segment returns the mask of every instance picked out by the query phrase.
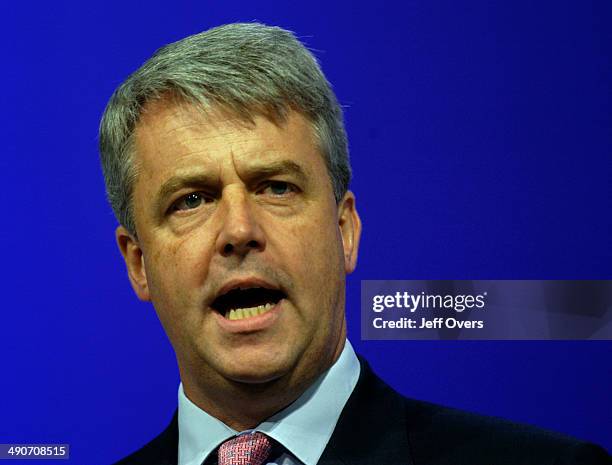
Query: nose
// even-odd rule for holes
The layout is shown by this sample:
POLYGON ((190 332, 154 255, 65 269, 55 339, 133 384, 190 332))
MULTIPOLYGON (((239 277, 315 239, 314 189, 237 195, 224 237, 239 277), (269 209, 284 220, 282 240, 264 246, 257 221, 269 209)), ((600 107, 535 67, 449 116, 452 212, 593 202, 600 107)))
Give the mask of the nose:
POLYGON ((256 206, 252 205, 247 192, 235 192, 228 193, 221 199, 223 216, 221 229, 217 238, 216 248, 219 254, 226 257, 234 255, 239 256, 246 256, 249 252, 262 251, 265 249, 265 236, 257 218, 256 206))

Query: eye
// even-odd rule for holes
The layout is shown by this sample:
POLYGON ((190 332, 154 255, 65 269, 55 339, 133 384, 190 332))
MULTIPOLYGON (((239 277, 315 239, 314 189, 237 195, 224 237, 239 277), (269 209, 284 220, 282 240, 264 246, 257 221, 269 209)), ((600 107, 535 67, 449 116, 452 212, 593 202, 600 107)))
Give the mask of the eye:
POLYGON ((285 196, 291 193, 296 192, 296 188, 291 184, 287 182, 283 181, 269 181, 263 188, 260 192, 263 193, 268 193, 274 196, 285 196))
POLYGON ((200 205, 209 201, 202 192, 193 192, 184 196, 177 201, 173 204, 171 209, 174 211, 182 211, 194 209, 199 207, 200 205))

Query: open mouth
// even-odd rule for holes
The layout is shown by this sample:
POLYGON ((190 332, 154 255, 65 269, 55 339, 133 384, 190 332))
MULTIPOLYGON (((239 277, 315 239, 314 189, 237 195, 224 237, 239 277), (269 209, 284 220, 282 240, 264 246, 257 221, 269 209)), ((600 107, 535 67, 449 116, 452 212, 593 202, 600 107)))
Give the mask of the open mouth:
POLYGON ((246 289, 235 288, 216 298, 212 303, 211 307, 229 320, 238 320, 253 317, 265 313, 271 309, 281 300, 287 296, 282 291, 257 287, 246 289))

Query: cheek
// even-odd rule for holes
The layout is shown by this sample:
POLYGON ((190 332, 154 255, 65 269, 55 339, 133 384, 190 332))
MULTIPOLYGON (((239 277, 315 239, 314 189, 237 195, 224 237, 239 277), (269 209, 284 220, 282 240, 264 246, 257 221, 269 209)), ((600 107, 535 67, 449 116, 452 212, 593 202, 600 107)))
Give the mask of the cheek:
POLYGON ((183 239, 178 241, 159 243, 154 247, 154 251, 145 262, 147 273, 147 281, 149 285, 153 303, 158 313, 172 316, 174 318, 181 318, 188 314, 187 310, 200 302, 202 289, 208 270, 208 254, 203 241, 183 239))
POLYGON ((321 267, 329 274, 339 272, 336 268, 340 264, 339 260, 343 256, 341 235, 337 224, 330 219, 336 216, 331 211, 328 216, 322 218, 318 221, 309 223, 309 230, 306 236, 308 240, 307 254, 311 255, 311 259, 315 262, 319 262, 321 267))
POLYGON ((304 292, 310 295, 314 292, 314 298, 318 300, 323 299, 328 300, 335 297, 344 271, 343 252, 338 228, 333 223, 322 221, 310 221, 291 229, 290 233, 289 250, 291 254, 291 260, 298 273, 297 278, 305 288, 304 292))

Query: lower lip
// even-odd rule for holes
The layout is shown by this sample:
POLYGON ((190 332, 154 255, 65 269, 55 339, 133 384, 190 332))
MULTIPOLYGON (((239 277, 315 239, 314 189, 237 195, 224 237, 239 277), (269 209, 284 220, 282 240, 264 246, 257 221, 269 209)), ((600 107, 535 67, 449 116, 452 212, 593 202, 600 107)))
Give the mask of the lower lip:
POLYGON ((216 316, 218 323, 224 331, 231 333, 250 333, 264 330, 272 326, 279 317, 284 305, 285 299, 281 299, 278 303, 274 305, 271 309, 259 315, 236 320, 229 320, 219 313, 215 311, 212 313, 216 316))

